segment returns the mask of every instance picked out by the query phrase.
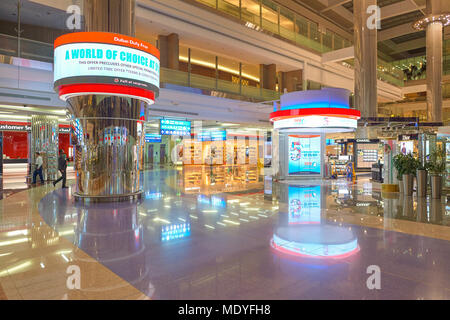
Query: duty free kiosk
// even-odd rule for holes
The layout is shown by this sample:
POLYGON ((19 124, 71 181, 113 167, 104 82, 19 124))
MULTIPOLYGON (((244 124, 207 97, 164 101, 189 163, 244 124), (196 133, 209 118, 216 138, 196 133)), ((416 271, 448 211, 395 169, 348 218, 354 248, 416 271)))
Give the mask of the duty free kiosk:
POLYGON ((323 178, 325 175, 326 133, 351 132, 357 128, 357 121, 360 117, 360 112, 349 107, 350 90, 335 88, 325 88, 320 90, 300 91, 282 94, 279 109, 271 113, 270 117, 275 131, 273 144, 277 143, 278 148, 274 148, 274 163, 277 157, 278 166, 275 166, 275 175, 280 179, 323 178))

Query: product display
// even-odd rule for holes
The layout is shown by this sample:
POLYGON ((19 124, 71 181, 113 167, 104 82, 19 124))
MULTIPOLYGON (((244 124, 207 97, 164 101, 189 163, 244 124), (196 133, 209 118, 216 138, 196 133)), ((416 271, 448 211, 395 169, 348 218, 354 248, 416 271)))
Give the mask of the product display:
POLYGON ((365 168, 363 169, 369 168, 371 169, 373 164, 377 162, 378 162, 379 157, 378 150, 378 144, 366 144, 358 143, 357 146, 356 158, 357 168, 365 168))

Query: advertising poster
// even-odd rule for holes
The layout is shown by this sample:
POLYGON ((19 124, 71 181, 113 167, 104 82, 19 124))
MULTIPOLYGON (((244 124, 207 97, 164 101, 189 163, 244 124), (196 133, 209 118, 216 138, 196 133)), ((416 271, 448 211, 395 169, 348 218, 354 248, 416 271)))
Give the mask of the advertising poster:
POLYGON ((406 155, 410 153, 413 154, 414 148, 414 142, 412 141, 401 141, 400 150, 402 154, 406 155))
POLYGON ((301 175, 320 174, 321 170, 321 139, 320 135, 289 135, 288 143, 289 161, 288 167, 289 175, 301 175))
POLYGON ((288 196, 289 198, 289 219, 288 217, 289 224, 309 224, 320 223, 321 219, 321 191, 320 186, 289 186, 288 196))

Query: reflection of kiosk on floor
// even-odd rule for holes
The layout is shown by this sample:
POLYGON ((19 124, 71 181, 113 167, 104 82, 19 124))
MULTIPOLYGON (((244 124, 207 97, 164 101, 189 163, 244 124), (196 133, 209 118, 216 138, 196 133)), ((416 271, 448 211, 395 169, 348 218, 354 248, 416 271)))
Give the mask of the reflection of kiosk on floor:
POLYGON ((325 88, 321 90, 300 91, 282 94, 280 104, 280 109, 270 114, 275 129, 279 131, 278 140, 272 143, 278 143, 279 161, 279 171, 274 173, 281 179, 300 177, 315 177, 319 178, 325 176, 325 167, 326 133, 351 132, 357 128, 357 121, 360 117, 360 111, 349 108, 349 91, 345 89, 331 88, 325 88))

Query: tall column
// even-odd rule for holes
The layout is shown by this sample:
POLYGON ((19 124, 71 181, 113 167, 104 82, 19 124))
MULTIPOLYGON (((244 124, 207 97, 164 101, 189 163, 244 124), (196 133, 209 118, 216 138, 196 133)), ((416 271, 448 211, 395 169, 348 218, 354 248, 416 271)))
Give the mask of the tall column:
POLYGON ((367 8, 372 5, 377 5, 377 0, 359 0, 353 1, 354 7, 353 13, 354 15, 354 43, 355 57, 354 61, 355 79, 355 106, 361 113, 361 117, 377 117, 377 32, 376 28, 370 29, 366 26, 370 16, 367 12, 367 8))
POLYGON ((276 69, 276 65, 274 64, 267 65, 261 64, 260 67, 260 75, 261 87, 265 89, 274 90, 276 90, 276 82, 277 78, 276 69))
POLYGON ((304 65, 302 72, 302 90, 304 91, 308 90, 308 64, 305 60, 304 65))
POLYGON ((442 22, 432 22, 426 28, 426 45, 427 67, 427 119, 430 121, 442 121, 442 67, 443 69, 442 60, 442 52, 443 48, 442 45, 443 27, 442 22))
MULTIPOLYGON (((79 198, 87 198, 111 200, 125 200, 141 194, 142 190, 140 183, 140 171, 143 165, 143 156, 144 134, 142 118, 147 116, 147 103, 138 99, 113 95, 88 94, 68 98, 69 109, 74 116, 76 125, 77 137, 75 155, 75 167, 77 171, 77 182, 75 196, 79 198)), ((85 31, 93 31, 112 32, 130 36, 135 36, 135 0, 84 0, 85 31)))
POLYGON ((442 73, 443 38, 443 27, 450 23, 450 16, 448 12, 450 11, 450 2, 447 0, 427 0, 426 5, 426 16, 415 23, 414 28, 418 30, 426 30, 427 71, 427 120, 431 121, 442 122, 442 73))
POLYGON ((178 34, 172 33, 167 36, 161 35, 158 36, 158 45, 160 52, 160 66, 163 67, 176 70, 179 70, 179 38, 178 34))
POLYGON ((50 116, 32 115, 31 120, 31 159, 32 169, 34 169, 33 165, 36 159, 36 152, 39 152, 43 159, 43 172, 44 180, 51 181, 56 180, 57 176, 57 166, 59 135, 58 118, 54 116, 50 116))
POLYGON ((173 33, 167 36, 168 44, 168 52, 167 50, 168 58, 168 68, 176 70, 180 69, 179 68, 179 38, 178 34, 173 33))

